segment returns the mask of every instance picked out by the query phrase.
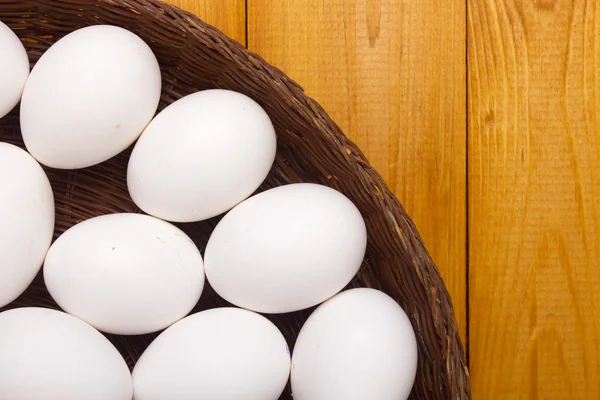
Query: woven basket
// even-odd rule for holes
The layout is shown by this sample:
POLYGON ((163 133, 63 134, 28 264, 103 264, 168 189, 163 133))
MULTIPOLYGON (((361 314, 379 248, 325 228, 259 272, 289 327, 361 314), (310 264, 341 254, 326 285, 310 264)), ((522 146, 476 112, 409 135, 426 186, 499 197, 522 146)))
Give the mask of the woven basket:
MULTIPOLYGON (((0 18, 22 38, 32 63, 36 62, 46 49, 67 33, 85 26, 99 24, 117 25, 135 32, 152 47, 161 65, 163 82, 161 109, 182 96, 204 89, 221 88, 242 92, 258 101, 271 117, 278 133, 278 153, 274 167, 261 190, 288 183, 313 182, 328 185, 344 193, 357 205, 366 220, 369 236, 366 260, 350 287, 367 286, 383 290, 397 300, 408 314, 416 332, 419 349, 419 366, 412 399, 470 399, 469 377, 450 298, 442 280, 423 244, 413 223, 397 200, 357 147, 349 141, 323 109, 283 73, 200 19, 177 8, 154 0, 0 0, 0 18)), ((55 237, 78 222, 99 215, 118 212, 140 212, 129 197, 126 185, 126 168, 129 154, 126 152, 98 166, 78 171, 47 170, 54 190, 57 211, 55 237)), ((108 335, 131 367, 156 335, 125 337, 108 335)), ((17 300, 7 307, 36 306, 58 308, 45 289, 42 278, 38 276, 32 286, 17 300)), ((311 310, 269 317, 282 331, 291 346, 311 310)), ((0 121, 0 140, 22 146, 17 109, 0 121)), ((203 251, 216 219, 199 223, 180 225, 203 251)), ((194 311, 226 305, 208 286, 194 311)), ((281 399, 292 399, 288 386, 281 399)))

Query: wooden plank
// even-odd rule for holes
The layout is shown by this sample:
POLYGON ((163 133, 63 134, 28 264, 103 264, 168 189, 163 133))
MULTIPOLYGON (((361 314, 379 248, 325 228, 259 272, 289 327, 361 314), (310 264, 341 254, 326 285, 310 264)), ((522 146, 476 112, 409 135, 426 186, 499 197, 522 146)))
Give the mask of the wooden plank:
POLYGON ((454 301, 455 309, 461 332, 465 332, 466 310, 466 86, 466 0, 450 0, 442 5, 436 0, 411 1, 405 0, 248 0, 248 47, 283 70, 302 85, 312 97, 319 101, 341 127, 364 151, 410 213, 443 275, 454 301))
POLYGON ((163 0, 169 3, 175 5, 198 16, 208 23, 216 27, 232 38, 245 45, 246 41, 246 12, 245 8, 246 4, 245 0, 163 0))
POLYGON ((600 399, 600 19, 599 2, 580 0, 565 1, 547 0, 539 1, 469 0, 468 12, 469 178, 470 354, 473 394, 475 399, 600 399))

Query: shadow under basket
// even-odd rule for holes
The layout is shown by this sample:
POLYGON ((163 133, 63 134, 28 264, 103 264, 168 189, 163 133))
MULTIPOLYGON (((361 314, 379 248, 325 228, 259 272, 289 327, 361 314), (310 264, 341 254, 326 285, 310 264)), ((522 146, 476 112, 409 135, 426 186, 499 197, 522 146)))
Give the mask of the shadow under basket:
MULTIPOLYGON (((0 20, 12 28, 23 41, 33 66, 47 48, 63 36, 79 28, 99 24, 117 25, 136 33, 147 42, 156 54, 162 69, 163 89, 159 110, 185 95, 204 89, 221 88, 241 92, 256 100, 270 115, 278 135, 278 151, 275 164, 261 190, 289 183, 304 182, 320 183, 341 191, 355 203, 362 213, 368 227, 368 246, 365 260, 360 271, 348 287, 370 287, 382 290, 394 298, 407 313, 415 330, 419 349, 418 371, 411 399, 470 399, 469 376, 449 294, 411 219, 360 150, 344 135, 319 104, 306 96, 301 88, 283 73, 200 19, 175 7, 153 0, 0 0, 0 20)), ((119 212, 140 212, 129 196, 126 184, 126 169, 130 149, 114 158, 95 167, 74 171, 46 169, 53 187, 56 205, 56 221, 55 238, 74 224, 94 216, 119 212)), ((157 334, 131 337, 108 335, 131 367, 157 334)), ((18 299, 5 308, 32 306, 58 308, 47 292, 39 274, 31 287, 18 299)), ((268 316, 281 330, 292 348, 299 331, 312 309, 296 313, 268 316)), ((17 110, 0 121, 0 140, 23 147, 17 110)), ((179 225, 196 243, 203 252, 210 233, 217 222, 217 218, 199 223, 179 225)), ((207 286, 195 311, 228 305, 207 286)), ((288 385, 281 399, 293 399, 288 385)))

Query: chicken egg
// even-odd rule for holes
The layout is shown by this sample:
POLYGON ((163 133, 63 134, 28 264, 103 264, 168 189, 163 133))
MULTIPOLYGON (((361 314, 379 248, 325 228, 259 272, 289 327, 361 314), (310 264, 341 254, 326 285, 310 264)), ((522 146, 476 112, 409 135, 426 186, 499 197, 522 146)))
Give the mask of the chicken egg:
POLYGON ((277 400, 283 391, 289 378, 290 364, 290 356, 286 342, 279 330, 269 321, 262 316, 246 310, 231 308, 217 308, 194 314, 176 323, 154 340, 138 361, 133 372, 135 400, 163 400, 167 399, 190 400, 202 399, 219 400, 277 400))
POLYGON ((0 21, 0 51, 2 56, 0 59, 0 119, 12 110, 20 100, 26 82, 29 75, 29 63, 28 56, 24 47, 20 40, 10 28, 0 21))
POLYGON ((30 307, 14 309, 0 313, 0 400, 32 400, 36 399, 59 400, 131 400, 133 392, 132 381, 128 367, 116 348, 101 334, 83 321, 62 312, 43 308, 30 307))
POLYGON ((276 149, 276 137, 273 125, 265 111, 253 100, 242 94, 226 90, 205 90, 187 96, 175 102, 162 111, 146 128, 136 145, 129 161, 127 182, 130 194, 136 205, 149 214, 162 219, 177 222, 193 222, 207 219, 225 212, 252 194, 266 178, 274 161, 276 149))
POLYGON ((25 151, 11 144, 0 142, 0 307, 12 302, 28 287, 40 269, 53 237, 55 219, 54 198, 50 183, 41 166, 25 151))
POLYGON ((204 284, 204 274, 202 258, 196 246, 184 232, 167 222, 143 214, 113 214, 93 218, 73 226, 57 239, 48 252, 44 266, 44 277, 49 293, 62 309, 104 332, 126 335, 151 333, 165 328, 188 314, 200 298, 204 284))
POLYGON ((316 305, 333 296, 347 285, 357 272, 364 258, 367 240, 366 226, 360 212, 352 202, 341 193, 326 186, 305 183, 282 186, 263 192, 244 201, 229 212, 217 225, 210 238, 205 251, 205 267, 208 281, 220 296, 237 306, 264 313, 282 313, 296 311, 316 305))
POLYGON ((152 118, 158 106, 161 90, 161 77, 158 63, 152 51, 144 41, 132 32, 116 26, 100 25, 82 28, 66 35, 49 48, 35 65, 25 86, 22 99, 20 120, 24 142, 30 153, 41 163, 47 166, 63 169, 75 169, 87 167, 100 163, 120 153, 135 141, 152 118))
POLYGON ((396 400, 407 399, 411 391, 415 378, 417 366, 417 346, 414 331, 408 318, 402 309, 392 298, 380 291, 364 288, 350 290, 340 293, 317 308, 302 327, 293 351, 291 381, 294 400, 396 400))

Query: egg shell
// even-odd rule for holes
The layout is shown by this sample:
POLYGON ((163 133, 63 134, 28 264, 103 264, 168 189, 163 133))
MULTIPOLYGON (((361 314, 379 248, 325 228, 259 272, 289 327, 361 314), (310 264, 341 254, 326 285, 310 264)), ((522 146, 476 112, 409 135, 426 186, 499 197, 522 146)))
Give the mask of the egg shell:
POLYGON ((144 131, 133 151, 128 165, 128 186, 130 194, 136 205, 149 214, 166 220, 178 222, 190 222, 204 220, 225 212, 252 194, 266 178, 274 161, 276 150, 276 137, 273 125, 265 111, 253 100, 242 94, 226 90, 215 89, 198 92, 187 96, 173 103, 156 116, 144 131))
POLYGON ((52 240, 55 220, 54 198, 49 180, 40 165, 25 151, 10 144, 0 142, 0 307, 12 302, 26 289, 38 273, 52 240))
POLYGON ((338 191, 325 186, 313 184, 292 184, 271 189, 248 199, 229 212, 219 223, 210 237, 205 254, 205 267, 208 280, 219 295, 237 306, 264 313, 282 313, 296 311, 316 305, 333 296, 347 285, 358 271, 365 254, 367 237, 365 224, 359 211, 351 201, 338 191))
POLYGON ((122 152, 136 140, 155 114, 160 99, 161 81, 159 65, 152 51, 142 39, 125 29, 113 26, 100 25, 83 28, 66 35, 47 50, 35 65, 25 86, 21 106, 21 127, 25 144, 30 153, 41 163, 54 168, 73 169, 88 167, 102 162, 122 152))
POLYGON ((52 297, 63 310, 82 319, 103 332, 127 335, 151 333, 163 329, 187 315, 198 301, 203 290, 204 274, 202 258, 196 246, 184 232, 167 222, 143 214, 111 214, 90 219, 74 226, 57 239, 48 252, 44 266, 44 277, 47 288, 52 297))
POLYGON ((36 399, 53 400, 128 400, 132 398, 132 380, 126 363, 114 346, 101 334, 83 321, 61 312, 42 308, 19 308, 0 313, 0 400, 32 400, 36 399))
POLYGON ((282 393, 288 380, 290 368, 290 356, 286 342, 279 330, 264 317, 249 311, 233 308, 217 308, 195 314, 184 319, 170 327, 157 338, 151 344, 138 361, 133 371, 134 391, 134 400, 162 400, 167 399, 190 400, 204 399, 217 400, 277 400, 282 393))
POLYGON ((29 63, 28 56, 24 47, 20 40, 10 28, 0 21, 0 119, 12 110, 20 100, 26 82, 29 75, 29 63))
POLYGON ((291 381, 294 400, 399 400, 408 398, 415 379, 417 364, 417 347, 414 332, 410 322, 403 310, 392 298, 377 290, 361 288, 343 292, 324 303, 314 311, 301 330, 293 351, 291 381))

